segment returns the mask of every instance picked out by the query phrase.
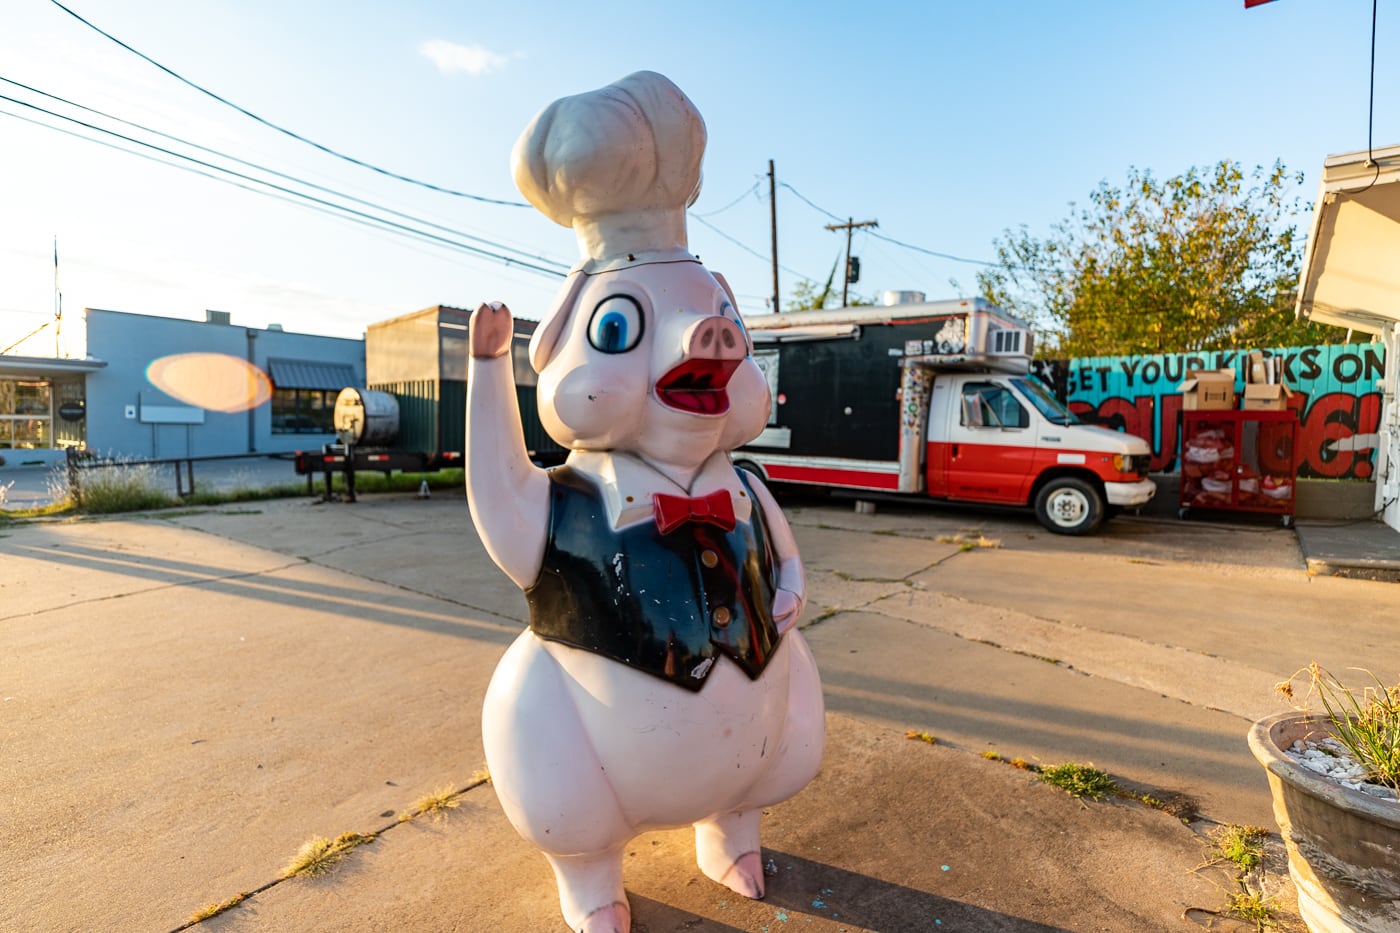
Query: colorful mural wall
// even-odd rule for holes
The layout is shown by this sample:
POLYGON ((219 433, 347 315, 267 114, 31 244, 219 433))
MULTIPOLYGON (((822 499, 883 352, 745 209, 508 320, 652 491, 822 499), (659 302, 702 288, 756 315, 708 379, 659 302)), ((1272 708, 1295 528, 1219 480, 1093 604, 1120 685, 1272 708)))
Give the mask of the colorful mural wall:
MULTIPOLYGON (((1281 357, 1284 382, 1294 391, 1288 406, 1299 412, 1299 475, 1305 477, 1373 480, 1382 402, 1381 381, 1384 371, 1384 345, 1376 343, 1263 350, 1265 356, 1281 357)), ((1052 386, 1072 411, 1084 418, 1144 437, 1153 447, 1152 471, 1173 473, 1178 467, 1178 414, 1182 408, 1179 387, 1189 369, 1234 368, 1240 375, 1236 388, 1241 393, 1248 354, 1226 352, 1085 358, 1036 364, 1036 373, 1052 386)))

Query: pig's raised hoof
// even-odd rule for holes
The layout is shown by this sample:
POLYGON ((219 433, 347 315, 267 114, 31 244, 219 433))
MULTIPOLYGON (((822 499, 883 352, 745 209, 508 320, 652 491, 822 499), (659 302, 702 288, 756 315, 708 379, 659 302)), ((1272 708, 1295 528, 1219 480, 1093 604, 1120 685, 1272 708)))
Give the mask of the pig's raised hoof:
POLYGON ((626 903, 615 902, 590 913, 579 928, 579 933, 630 933, 630 908, 626 903))

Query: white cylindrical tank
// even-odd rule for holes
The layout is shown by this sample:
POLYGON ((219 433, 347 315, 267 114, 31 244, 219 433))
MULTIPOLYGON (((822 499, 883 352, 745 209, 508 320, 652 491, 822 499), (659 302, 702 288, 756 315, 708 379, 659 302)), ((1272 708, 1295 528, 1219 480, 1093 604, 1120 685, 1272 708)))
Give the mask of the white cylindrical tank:
POLYGON ((337 434, 353 436, 353 443, 359 446, 384 446, 392 443, 399 431, 399 408, 397 400, 393 395, 382 391, 345 387, 337 396, 333 416, 333 423, 337 434))
POLYGON ((883 293, 882 302, 884 306, 889 306, 905 304, 923 303, 927 300, 925 293, 921 291, 895 290, 887 290, 883 293))

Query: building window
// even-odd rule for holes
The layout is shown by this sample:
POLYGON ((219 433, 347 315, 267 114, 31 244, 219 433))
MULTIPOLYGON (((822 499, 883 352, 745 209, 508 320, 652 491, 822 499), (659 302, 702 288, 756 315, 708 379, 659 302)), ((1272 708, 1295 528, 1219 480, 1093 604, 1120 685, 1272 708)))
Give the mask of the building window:
POLYGON ((303 389, 274 389, 272 399, 272 434, 333 434, 333 416, 335 400, 339 390, 303 389))
POLYGON ((0 448, 39 448, 53 446, 52 420, 52 385, 46 380, 0 380, 0 448))

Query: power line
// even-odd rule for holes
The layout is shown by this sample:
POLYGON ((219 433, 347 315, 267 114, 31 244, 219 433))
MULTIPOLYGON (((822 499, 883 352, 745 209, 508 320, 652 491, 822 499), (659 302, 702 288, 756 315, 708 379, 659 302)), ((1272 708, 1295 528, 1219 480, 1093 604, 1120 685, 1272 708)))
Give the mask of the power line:
POLYGON ((691 211, 691 215, 697 218, 710 217, 715 216, 728 210, 736 205, 747 197, 755 193, 759 185, 759 181, 756 179, 752 186, 723 207, 716 210, 706 212, 702 214, 691 211))
POLYGON ((780 186, 788 190, 806 204, 834 221, 840 222, 842 218, 822 208, 814 203, 799 192, 791 185, 785 182, 779 182, 780 186))
MULTIPOLYGON (((100 133, 104 133, 143 147, 150 148, 163 154, 178 158, 214 171, 258 185, 289 195, 293 198, 302 200, 312 206, 319 206, 323 213, 333 213, 348 220, 369 221, 383 230, 394 230, 413 235, 421 240, 435 241, 474 255, 489 259, 496 259, 509 265, 515 266, 552 276, 563 277, 567 274, 557 269, 547 269, 532 262, 521 261, 513 256, 507 256, 471 245, 449 240, 436 234, 427 233, 412 227, 366 213, 322 198, 316 198, 304 192, 299 192, 282 185, 276 185, 264 179, 255 178, 227 168, 192 157, 151 143, 118 133, 100 126, 95 126, 70 116, 65 116, 61 113, 57 113, 33 104, 0 94, 0 101, 8 101, 55 117, 100 133)), ((260 193, 268 193, 238 183, 202 171, 192 170, 185 166, 154 158, 148 155, 110 144, 98 139, 93 139, 80 133, 75 133, 58 126, 51 126, 38 120, 28 118, 9 111, 0 111, 3 115, 52 130, 82 139, 132 155, 136 155, 172 168, 181 168, 186 171, 191 171, 195 174, 233 185, 237 188, 243 188, 247 191, 254 191, 260 193)), ((291 200, 285 197, 280 200, 291 200)))
POLYGON ((931 250, 903 242, 882 234, 870 232, 870 236, 913 251, 956 262, 993 267, 1001 264, 990 261, 966 258, 931 250))
MULTIPOLYGON (((769 262, 771 258, 748 246, 732 236, 726 233, 700 215, 691 213, 689 216, 696 220, 726 240, 765 262, 769 262)), ((802 278, 807 278, 800 273, 785 266, 779 266, 785 271, 802 278)))
POLYGON ((124 148, 119 145, 39 121, 0 108, 0 114, 43 128, 149 161, 159 165, 182 171, 333 217, 362 225, 379 231, 429 242, 434 239, 438 241, 435 245, 457 246, 442 238, 433 238, 428 234, 415 233, 407 228, 394 229, 374 220, 347 215, 334 209, 313 204, 205 171, 135 150, 124 148))
MULTIPOLYGON (((1001 264, 995 262, 961 257, 928 249, 904 242, 879 233, 869 232, 869 235, 898 246, 928 255, 956 262, 987 266, 997 266, 1001 264)), ((839 223, 844 219, 816 204, 796 190, 792 185, 784 182, 779 184, 788 190, 802 201, 820 213, 839 223)))
POLYGON ((496 199, 443 187, 394 172, 345 154, 269 121, 186 78, 105 31, 56 0, 49 0, 56 6, 84 25, 191 88, 229 107, 267 127, 332 156, 391 178, 441 193, 485 203, 513 207, 531 207, 525 202, 496 199))
POLYGON ((914 270, 901 261, 904 256, 886 248, 881 243, 873 243, 869 246, 880 258, 882 262, 887 263, 905 277, 906 281, 915 282, 927 274, 927 269, 914 270))
MULTIPOLYGON (((568 264, 521 250, 354 196, 250 161, 114 115, 0 76, 0 81, 63 104, 230 161, 310 188, 408 220, 421 225, 557 266, 566 271, 568 264)), ((0 94, 0 98, 29 107, 34 106, 0 94)), ((45 110, 43 112, 65 119, 71 118, 45 110)), ((110 131, 94 127, 103 132, 110 131)))
MULTIPOLYGON (((421 239, 449 246, 461 251, 558 278, 565 278, 565 272, 456 241, 402 224, 257 178, 140 140, 1 94, 0 100, 5 100, 78 125, 212 170, 239 179, 297 198, 316 209, 358 222, 373 225, 380 229, 402 232, 421 239)), ((268 193, 221 177, 162 160, 8 111, 0 110, 0 114, 163 164, 259 193, 268 193)))

